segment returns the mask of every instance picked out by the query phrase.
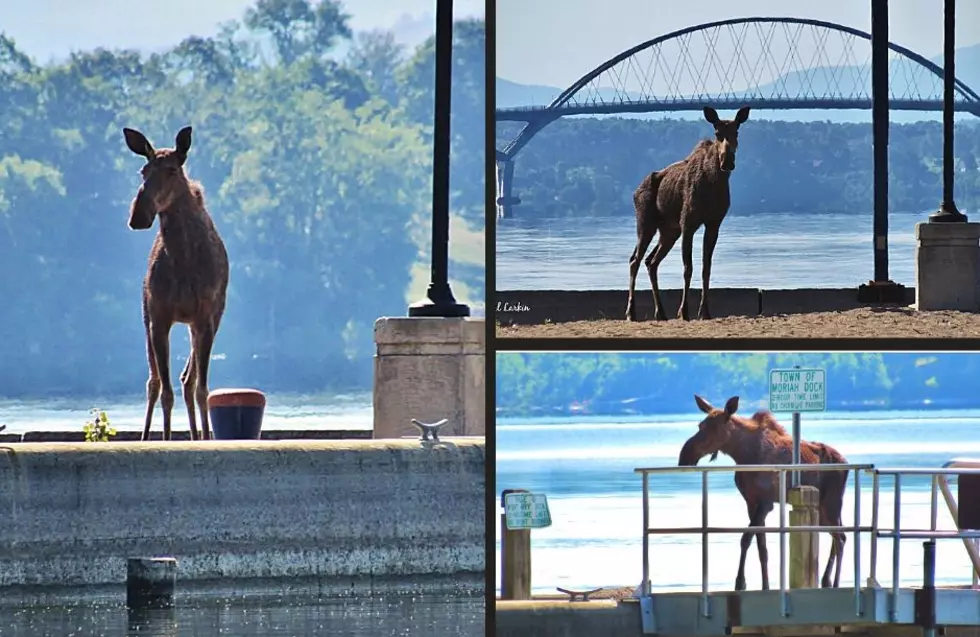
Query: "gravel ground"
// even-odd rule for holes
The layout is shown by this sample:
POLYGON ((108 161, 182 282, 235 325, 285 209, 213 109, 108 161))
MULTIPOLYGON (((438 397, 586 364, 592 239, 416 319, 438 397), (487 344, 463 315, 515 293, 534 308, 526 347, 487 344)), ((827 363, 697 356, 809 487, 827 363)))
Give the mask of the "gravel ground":
POLYGON ((632 322, 621 320, 603 320, 533 325, 497 326, 496 335, 502 338, 770 338, 939 338, 951 335, 964 338, 980 338, 980 314, 956 311, 939 311, 921 312, 905 307, 876 307, 842 311, 755 317, 729 317, 702 321, 698 320, 684 321, 679 320, 632 322))

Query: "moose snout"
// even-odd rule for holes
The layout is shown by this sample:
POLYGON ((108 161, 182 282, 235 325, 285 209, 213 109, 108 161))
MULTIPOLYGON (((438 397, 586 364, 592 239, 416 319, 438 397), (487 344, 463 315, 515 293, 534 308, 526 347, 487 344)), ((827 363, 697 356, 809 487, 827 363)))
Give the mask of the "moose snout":
POLYGON ((727 154, 723 156, 721 164, 721 169, 726 172, 732 172, 735 168, 735 159, 733 155, 727 154))

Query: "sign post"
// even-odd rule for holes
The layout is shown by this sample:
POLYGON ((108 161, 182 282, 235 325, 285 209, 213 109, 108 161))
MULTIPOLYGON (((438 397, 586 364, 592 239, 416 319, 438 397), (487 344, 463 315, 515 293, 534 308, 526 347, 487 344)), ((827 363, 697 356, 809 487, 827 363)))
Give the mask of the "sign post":
POLYGON ((531 529, 550 527, 552 523, 546 495, 542 494, 533 494, 523 489, 504 489, 501 494, 501 503, 505 511, 501 516, 501 599, 512 600, 528 600, 531 596, 531 529))
MULTIPOLYGON (((793 464, 800 464, 801 416, 801 412, 826 411, 826 377, 824 369, 801 369, 798 365, 791 369, 771 369, 769 377, 769 411, 774 412, 792 412, 793 464)), ((794 472, 791 477, 791 486, 799 486, 799 472, 794 472)))

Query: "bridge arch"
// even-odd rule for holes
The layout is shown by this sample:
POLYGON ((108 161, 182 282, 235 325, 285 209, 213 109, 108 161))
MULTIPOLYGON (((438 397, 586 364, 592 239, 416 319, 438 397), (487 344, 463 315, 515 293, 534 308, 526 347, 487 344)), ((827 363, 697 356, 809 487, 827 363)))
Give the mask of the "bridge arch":
MULTIPOLYGON (((643 42, 622 52, 596 67, 581 77, 561 93, 545 108, 525 108, 497 109, 498 121, 502 120, 501 115, 510 120, 526 121, 525 125, 515 138, 496 154, 498 161, 512 161, 523 147, 539 132, 550 123, 567 114, 579 114, 567 108, 569 101, 594 79, 640 52, 670 40, 677 39, 695 32, 721 27, 750 23, 772 23, 795 24, 832 30, 871 42, 871 34, 859 29, 821 20, 791 17, 746 17, 704 23, 674 31, 643 42)), ((980 95, 959 79, 954 80, 954 93, 961 99, 956 105, 956 110, 966 111, 980 117, 980 95)), ((888 41, 888 49, 924 68, 939 78, 943 77, 943 68, 906 47, 888 41)), ((737 101, 739 106, 744 104, 754 108, 794 108, 793 100, 774 100, 762 98, 745 98, 737 101)), ((890 100, 890 107, 899 110, 933 110, 922 106, 925 102, 918 100, 890 100)), ((682 107, 671 109, 651 107, 645 108, 641 107, 617 110, 613 112, 650 112, 656 110, 690 110, 682 107)), ((842 106, 822 105, 818 108, 860 108, 860 104, 868 100, 854 100, 842 106)))

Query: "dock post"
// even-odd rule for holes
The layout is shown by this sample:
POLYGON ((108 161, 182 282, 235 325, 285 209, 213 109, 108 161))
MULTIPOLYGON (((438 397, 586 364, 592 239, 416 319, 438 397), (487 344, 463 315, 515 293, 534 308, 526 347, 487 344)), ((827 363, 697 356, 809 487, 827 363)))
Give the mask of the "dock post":
MULTIPOLYGON (((507 528, 506 514, 502 513, 500 517, 501 549, 501 600, 531 600, 531 529, 519 529, 511 530, 507 528)), ((503 506, 504 496, 510 492, 527 492, 522 489, 505 489, 501 495, 501 503, 503 506)))
MULTIPOLYGON (((789 576, 790 588, 818 588, 819 565, 818 558, 819 546, 818 533, 812 532, 790 533, 790 571, 789 576)), ((788 502, 792 507, 790 514, 790 526, 815 526, 819 524, 819 492, 817 488, 809 486, 798 486, 788 490, 788 502)))

